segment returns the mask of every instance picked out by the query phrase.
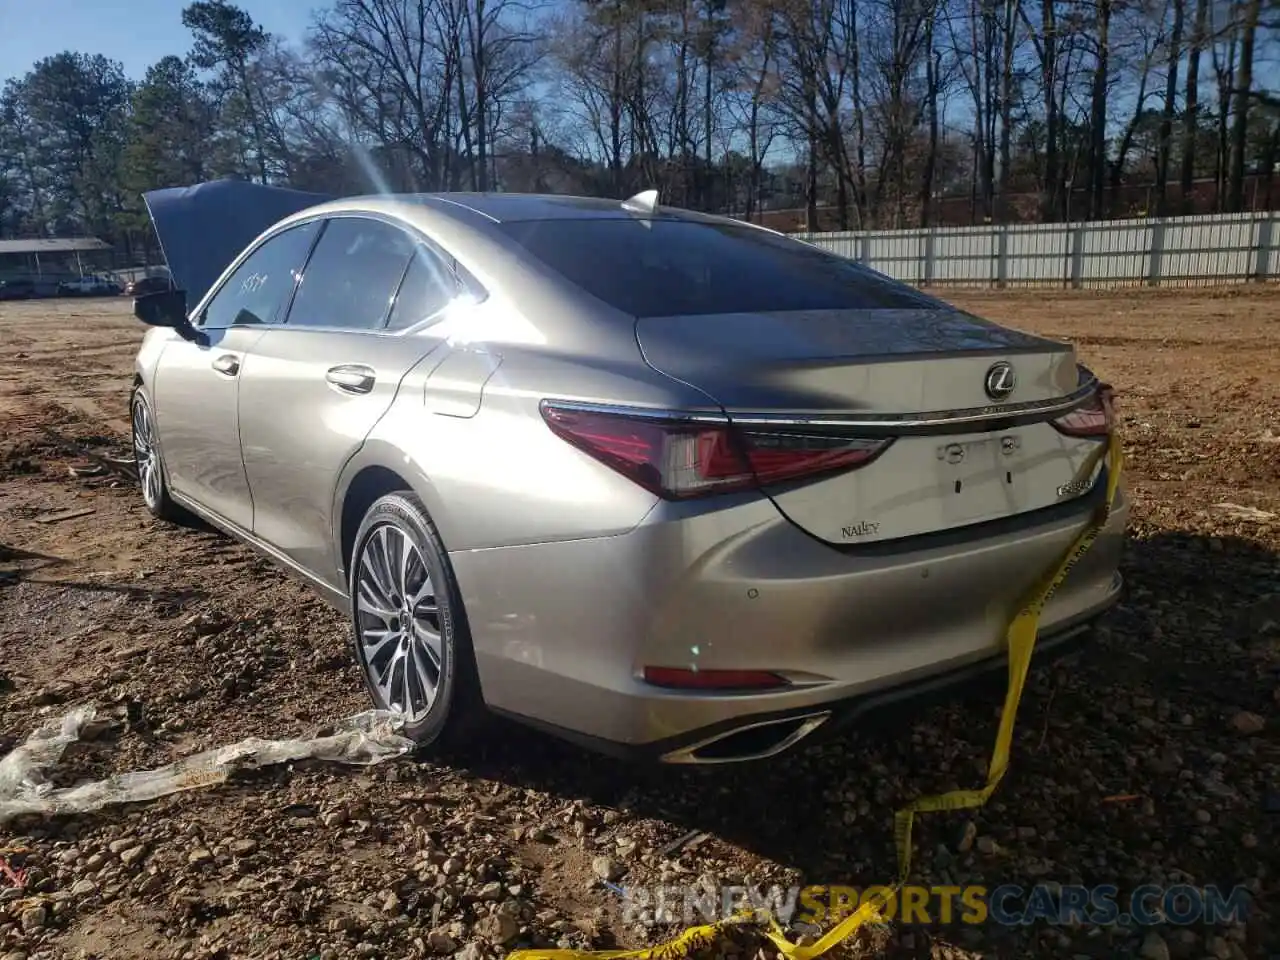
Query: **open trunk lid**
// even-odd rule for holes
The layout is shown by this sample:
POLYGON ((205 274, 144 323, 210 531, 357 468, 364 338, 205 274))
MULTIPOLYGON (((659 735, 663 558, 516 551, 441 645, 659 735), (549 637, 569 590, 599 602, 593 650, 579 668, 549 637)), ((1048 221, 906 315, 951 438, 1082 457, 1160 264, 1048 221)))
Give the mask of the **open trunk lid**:
POLYGON ((1037 510, 1087 493, 1098 476, 1101 437, 1070 435, 1053 422, 1094 394, 1092 375, 1078 366, 1072 346, 1011 330, 955 310, 922 308, 638 318, 635 335, 649 365, 702 390, 723 407, 748 447, 761 449, 858 439, 876 447, 876 455, 857 467, 820 477, 762 485, 784 515, 814 536, 835 544, 862 544, 942 531, 1037 510))
POLYGON ((174 285, 186 292, 188 307, 194 308, 230 263, 265 230, 286 217, 334 198, 330 196, 235 180, 226 179, 206 182, 186 187, 165 188, 144 193, 143 197, 174 285))

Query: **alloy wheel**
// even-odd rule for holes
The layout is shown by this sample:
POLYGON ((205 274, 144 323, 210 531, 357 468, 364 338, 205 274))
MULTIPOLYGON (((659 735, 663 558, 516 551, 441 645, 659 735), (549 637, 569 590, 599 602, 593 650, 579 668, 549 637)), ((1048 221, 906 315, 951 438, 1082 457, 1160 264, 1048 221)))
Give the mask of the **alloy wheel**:
POLYGON ((388 708, 403 715, 408 722, 417 722, 427 715, 438 694, 443 668, 444 650, 438 604, 430 571, 420 550, 405 531, 391 522, 376 526, 365 539, 357 571, 355 606, 358 640, 364 669, 380 700, 388 708))
POLYGON ((134 404, 132 419, 134 454, 144 501, 152 511, 159 509, 162 495, 162 478, 158 452, 155 445, 153 426, 148 404, 140 397, 134 404))

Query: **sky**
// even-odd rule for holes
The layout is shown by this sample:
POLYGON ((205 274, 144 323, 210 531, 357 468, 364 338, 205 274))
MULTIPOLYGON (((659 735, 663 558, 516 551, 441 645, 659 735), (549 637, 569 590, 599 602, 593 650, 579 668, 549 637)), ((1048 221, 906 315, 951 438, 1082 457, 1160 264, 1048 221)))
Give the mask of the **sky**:
MULTIPOLYGON (((140 80, 149 66, 167 54, 185 55, 191 47, 191 35, 181 23, 181 12, 189 0, 0 0, 0 80, 25 74, 37 60, 68 50, 91 54, 100 53, 123 63, 127 75, 140 80)), ((301 40, 311 19, 311 9, 320 5, 312 0, 236 0, 266 31, 294 41, 301 40)))

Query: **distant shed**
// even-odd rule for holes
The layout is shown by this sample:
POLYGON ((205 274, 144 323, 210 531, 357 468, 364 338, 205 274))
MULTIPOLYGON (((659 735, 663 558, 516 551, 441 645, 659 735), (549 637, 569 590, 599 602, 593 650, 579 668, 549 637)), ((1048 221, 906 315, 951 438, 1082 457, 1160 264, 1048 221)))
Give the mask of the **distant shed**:
POLYGON ((111 245, 102 240, 92 237, 0 239, 0 275, 30 274, 37 277, 53 274, 84 273, 84 259, 97 260, 111 249, 111 245))

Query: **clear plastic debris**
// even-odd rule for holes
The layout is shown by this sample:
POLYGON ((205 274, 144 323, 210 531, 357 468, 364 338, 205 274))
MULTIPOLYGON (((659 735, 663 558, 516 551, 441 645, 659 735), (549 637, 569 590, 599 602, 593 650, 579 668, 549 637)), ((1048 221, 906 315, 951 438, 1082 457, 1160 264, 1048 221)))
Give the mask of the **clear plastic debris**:
POLYGON ((55 788, 46 780, 46 770, 57 764, 66 749, 97 716, 94 707, 85 705, 39 727, 20 745, 0 760, 0 823, 25 814, 56 815, 94 811, 113 804, 146 801, 166 795, 225 782, 233 771, 259 768, 296 760, 311 759, 366 766, 383 762, 408 753, 414 743, 399 734, 403 719, 388 711, 366 711, 335 724, 333 734, 309 739, 271 740, 251 738, 226 746, 205 751, 156 769, 126 773, 68 788, 55 788))
POLYGON ((1264 522, 1276 519, 1278 515, 1272 512, 1262 510, 1255 507, 1224 502, 1214 504, 1215 508, 1237 519, 1264 522))

